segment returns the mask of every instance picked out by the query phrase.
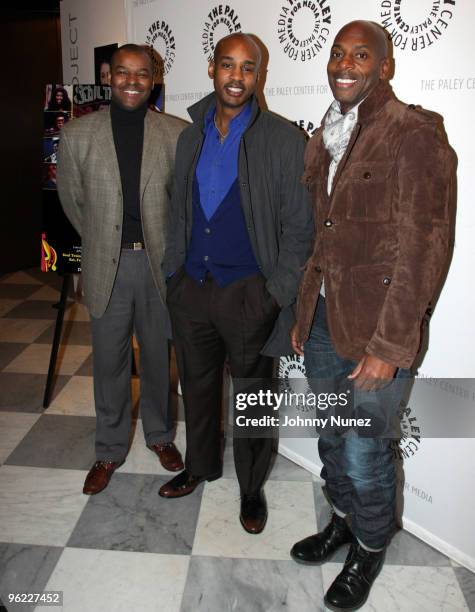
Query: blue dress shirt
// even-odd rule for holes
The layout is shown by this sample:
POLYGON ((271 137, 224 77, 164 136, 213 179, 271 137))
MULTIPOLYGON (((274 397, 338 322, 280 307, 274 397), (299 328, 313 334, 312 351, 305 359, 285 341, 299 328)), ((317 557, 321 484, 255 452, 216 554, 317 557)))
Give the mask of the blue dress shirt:
POLYGON ((241 138, 249 123, 252 112, 250 101, 239 114, 231 120, 228 133, 222 144, 220 140, 220 135, 215 125, 214 119, 216 108, 214 107, 207 113, 205 121, 205 137, 196 171, 196 176, 198 183, 200 204, 208 221, 212 217, 230 189, 238 176, 238 157, 241 138))

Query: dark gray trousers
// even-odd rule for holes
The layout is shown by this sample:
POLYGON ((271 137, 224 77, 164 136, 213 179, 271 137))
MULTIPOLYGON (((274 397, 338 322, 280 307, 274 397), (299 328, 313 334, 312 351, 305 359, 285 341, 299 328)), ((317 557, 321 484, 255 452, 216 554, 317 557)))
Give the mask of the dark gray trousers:
MULTIPOLYGON (((184 401, 187 442, 185 465, 187 471, 193 475, 202 476, 214 475, 222 469, 221 446, 221 419, 223 372, 226 355, 233 379, 259 379, 270 380, 273 368, 273 359, 259 354, 272 330, 279 312, 279 307, 265 288, 265 278, 259 274, 237 280, 221 289, 210 276, 201 287, 181 269, 169 280, 167 300, 171 315, 178 366, 184 401)), ((235 467, 242 495, 254 493, 262 487, 270 464, 273 439, 269 438, 254 438, 234 437, 233 443, 235 467)))
POLYGON ((98 460, 121 461, 125 458, 128 448, 132 413, 131 378, 132 336, 134 331, 140 348, 140 411, 147 445, 172 441, 174 433, 169 403, 169 351, 168 347, 169 327, 168 315, 154 282, 145 250, 122 250, 117 274, 110 301, 103 316, 99 318, 91 317, 93 356, 94 394, 97 420, 96 429, 96 455, 98 460))

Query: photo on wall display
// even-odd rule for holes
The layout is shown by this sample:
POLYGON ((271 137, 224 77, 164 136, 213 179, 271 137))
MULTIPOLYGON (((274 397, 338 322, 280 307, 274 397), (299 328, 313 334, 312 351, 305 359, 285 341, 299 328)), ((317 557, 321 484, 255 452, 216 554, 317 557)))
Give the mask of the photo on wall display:
POLYGON ((64 125, 69 121, 70 117, 70 113, 62 111, 55 112, 49 111, 44 111, 44 136, 59 136, 61 130, 64 125))
POLYGON ((43 109, 44 125, 42 163, 42 215, 41 238, 41 270, 45 272, 52 271, 62 273, 75 273, 80 272, 81 241, 79 236, 63 212, 57 191, 56 178, 59 142, 62 129, 66 123, 73 119, 73 85, 49 84, 45 86, 45 92, 43 109))
POLYGON ((45 100, 44 109, 45 111, 62 112, 70 113, 72 108, 72 85, 52 84, 47 84, 45 92, 45 100))
POLYGON ((111 73, 110 61, 113 53, 117 48, 118 44, 116 43, 94 48, 94 64, 95 84, 100 85, 110 85, 111 73))
POLYGON ((86 84, 73 86, 73 117, 76 119, 91 112, 106 110, 110 104, 111 98, 111 87, 108 85, 86 84))
POLYGON ((56 163, 43 163, 42 184, 43 189, 56 190, 56 163))
POLYGON ((43 140, 43 163, 50 163, 57 164, 57 153, 59 145, 59 137, 50 137, 52 138, 45 137, 43 140))

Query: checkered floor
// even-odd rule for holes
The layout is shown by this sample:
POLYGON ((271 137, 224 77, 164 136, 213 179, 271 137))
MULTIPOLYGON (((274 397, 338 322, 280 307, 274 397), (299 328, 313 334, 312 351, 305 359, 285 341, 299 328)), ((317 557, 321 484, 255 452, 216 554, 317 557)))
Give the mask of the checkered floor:
MULTIPOLYGON (((68 310, 53 397, 50 407, 43 413, 42 400, 56 312, 51 306, 59 297, 60 282, 57 276, 32 270, 0 278, 0 598, 8 611, 33 609, 8 603, 8 593, 62 590, 66 612, 160 611, 205 612, 307 612, 324 609, 323 593, 339 570, 346 551, 321 568, 296 565, 289 557, 290 546, 326 523, 329 513, 317 480, 306 471, 278 455, 266 489, 270 516, 264 533, 258 536, 247 535, 238 523, 239 493, 229 444, 225 453, 224 478, 202 486, 186 499, 164 500, 156 492, 169 476, 144 444, 141 421, 137 418, 131 450, 125 463, 102 494, 88 498, 81 493, 84 478, 94 459, 94 419, 90 338, 87 312, 82 305, 72 304, 68 310)), ((422 612, 475 610, 475 575, 402 530, 393 538, 384 567, 363 610, 379 612, 422 612)), ((182 451, 186 445, 182 420, 178 422, 177 444, 182 451)), ((132 380, 134 398, 138 398, 139 382, 132 380)))

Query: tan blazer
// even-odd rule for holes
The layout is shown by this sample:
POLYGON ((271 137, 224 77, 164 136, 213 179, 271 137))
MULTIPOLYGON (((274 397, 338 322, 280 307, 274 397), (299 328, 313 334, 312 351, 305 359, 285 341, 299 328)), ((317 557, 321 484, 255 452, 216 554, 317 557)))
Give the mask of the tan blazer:
MULTIPOLYGON (((82 239, 82 270, 85 299, 92 316, 99 317, 104 313, 110 298, 117 270, 120 253, 123 217, 123 203, 120 175, 113 137, 109 110, 95 112, 70 122, 63 128, 58 153, 57 188, 64 211, 82 239)), ((175 151, 178 135, 187 124, 181 120, 151 111, 146 112, 144 130, 144 140, 140 181, 141 211, 145 244, 154 279, 161 296, 165 300, 165 285, 161 270, 169 219, 169 210, 172 187, 175 151)))
POLYGON ((297 318, 299 340, 308 339, 322 280, 324 276, 328 324, 334 346, 340 356, 358 361, 368 353, 398 367, 410 367, 420 346, 421 324, 428 305, 441 278, 449 253, 449 244, 454 216, 456 156, 448 144, 441 118, 437 115, 397 100, 388 84, 380 83, 359 107, 358 119, 345 154, 338 167, 329 197, 327 191, 329 157, 324 146, 321 127, 307 144, 304 180, 313 195, 316 226, 316 238, 313 253, 306 265, 299 292, 297 318))

